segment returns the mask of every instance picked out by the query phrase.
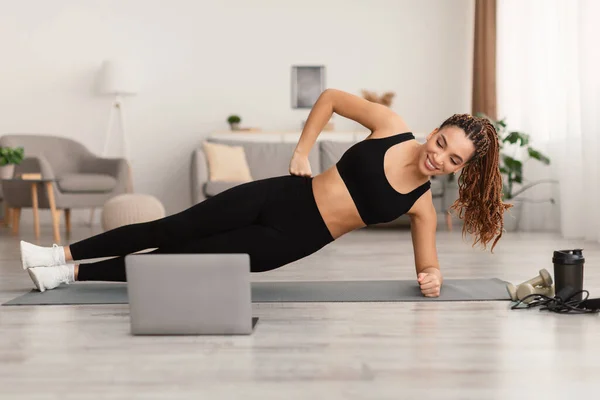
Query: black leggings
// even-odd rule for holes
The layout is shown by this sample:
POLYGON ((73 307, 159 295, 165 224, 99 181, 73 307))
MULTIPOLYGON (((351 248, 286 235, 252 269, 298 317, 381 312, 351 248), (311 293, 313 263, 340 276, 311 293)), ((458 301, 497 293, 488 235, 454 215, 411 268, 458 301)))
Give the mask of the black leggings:
POLYGON ((70 249, 74 260, 108 257, 117 257, 93 263, 80 263, 78 281, 126 281, 124 256, 144 250, 156 248, 152 253, 244 253, 250 255, 251 272, 262 272, 272 270, 312 254, 334 240, 323 220, 315 202, 312 189, 312 178, 287 175, 241 184, 203 201, 181 212, 155 221, 126 225, 71 244, 70 249))

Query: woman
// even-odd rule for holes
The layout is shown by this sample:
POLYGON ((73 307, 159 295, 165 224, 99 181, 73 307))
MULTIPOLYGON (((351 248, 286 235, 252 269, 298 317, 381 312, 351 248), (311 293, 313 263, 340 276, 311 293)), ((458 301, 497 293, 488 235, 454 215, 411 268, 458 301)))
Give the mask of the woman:
POLYGON ((504 210, 510 206, 502 203, 502 182, 498 164, 499 152, 497 133, 489 121, 467 115, 454 115, 429 134, 425 144, 417 142, 403 119, 386 107, 339 90, 327 89, 319 97, 311 111, 291 159, 288 175, 241 184, 178 213, 159 220, 120 227, 63 247, 42 247, 21 241, 21 262, 40 291, 75 281, 126 281, 124 255, 155 248, 154 253, 245 253, 250 255, 252 273, 272 270, 312 254, 348 232, 368 225, 391 221, 404 214, 409 214, 418 283, 423 296, 438 297, 443 280, 437 257, 435 238, 437 215, 432 200, 429 181, 432 176, 452 174, 464 169, 459 180, 459 198, 452 206, 464 220, 463 235, 468 232, 476 236, 474 245, 480 241, 484 248, 493 239, 492 251, 502 234, 504 210), (334 166, 313 178, 308 155, 322 129, 334 113, 356 121, 372 131, 368 138, 352 146, 334 166), (105 257, 116 257, 94 263, 66 264, 73 261, 105 257))

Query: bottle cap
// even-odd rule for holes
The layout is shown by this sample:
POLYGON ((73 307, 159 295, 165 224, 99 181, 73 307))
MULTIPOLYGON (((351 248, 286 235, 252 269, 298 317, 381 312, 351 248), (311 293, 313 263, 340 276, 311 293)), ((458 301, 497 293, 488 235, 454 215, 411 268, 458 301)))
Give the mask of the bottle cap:
POLYGON ((562 250, 554 251, 552 262, 556 264, 583 264, 585 260, 582 253, 582 249, 575 249, 571 250, 562 250))

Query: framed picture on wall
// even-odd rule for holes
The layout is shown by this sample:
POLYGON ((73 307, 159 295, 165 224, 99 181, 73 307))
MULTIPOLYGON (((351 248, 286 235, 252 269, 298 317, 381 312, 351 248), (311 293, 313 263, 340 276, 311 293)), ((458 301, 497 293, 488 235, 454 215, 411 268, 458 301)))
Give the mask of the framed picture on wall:
POLYGON ((319 96, 325 89, 325 66, 292 66, 291 77, 292 108, 299 109, 308 109, 312 108, 319 96))

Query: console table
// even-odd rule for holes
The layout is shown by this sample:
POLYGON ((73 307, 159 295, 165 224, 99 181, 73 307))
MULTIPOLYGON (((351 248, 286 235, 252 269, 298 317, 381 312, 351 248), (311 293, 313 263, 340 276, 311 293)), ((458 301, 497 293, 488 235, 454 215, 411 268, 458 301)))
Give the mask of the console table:
MULTIPOLYGON (((12 181, 29 182, 31 185, 32 206, 34 222, 34 229, 36 240, 40 235, 38 200, 38 184, 44 185, 47 193, 52 218, 53 230, 53 235, 55 243, 60 243, 60 239, 59 223, 60 217, 59 210, 56 209, 56 205, 54 197, 54 179, 46 179, 42 178, 41 174, 27 174, 22 177, 1 180, 4 181, 12 181)), ((8 212, 5 217, 7 221, 12 217, 12 230, 13 234, 18 234, 19 230, 21 208, 10 207, 10 203, 8 206, 8 212)), ((65 216, 66 220, 67 232, 70 232, 70 210, 65 210, 65 216)))

